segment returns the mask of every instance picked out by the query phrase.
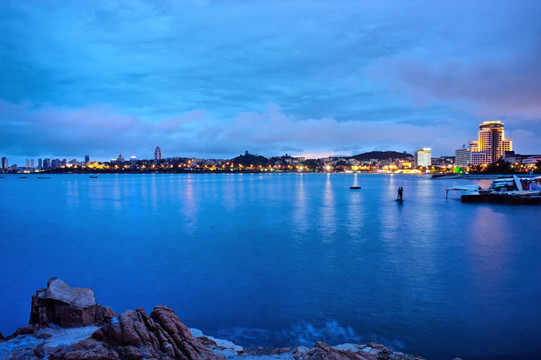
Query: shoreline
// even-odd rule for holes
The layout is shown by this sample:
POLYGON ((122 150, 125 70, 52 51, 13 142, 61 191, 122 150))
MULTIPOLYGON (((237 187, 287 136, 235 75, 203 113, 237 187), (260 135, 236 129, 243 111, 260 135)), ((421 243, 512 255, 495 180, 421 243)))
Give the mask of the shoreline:
POLYGON ((371 343, 362 345, 349 343, 331 346, 318 341, 311 347, 300 346, 274 349, 269 349, 258 347, 244 348, 228 340, 220 339, 205 335, 200 330, 187 328, 172 310, 165 306, 157 305, 149 316, 143 309, 128 310, 119 315, 109 308, 96 303, 94 292, 89 288, 71 287, 58 278, 50 278, 46 289, 39 289, 33 297, 29 324, 17 330, 11 335, 4 338, 0 333, 0 358, 8 360, 39 360, 43 359, 58 360, 118 360, 122 359, 199 360, 356 360, 424 360, 421 356, 410 355, 390 349, 377 343, 371 343))

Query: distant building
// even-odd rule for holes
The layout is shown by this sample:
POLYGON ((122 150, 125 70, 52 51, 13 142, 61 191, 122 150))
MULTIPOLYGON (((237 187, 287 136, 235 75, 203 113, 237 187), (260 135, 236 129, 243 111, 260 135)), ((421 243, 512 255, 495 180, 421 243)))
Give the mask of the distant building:
POLYGON ((34 169, 34 159, 31 159, 31 168, 34 169))
POLYGON ((415 152, 414 158, 415 166, 417 167, 421 166, 422 167, 426 167, 431 166, 431 148, 424 148, 421 150, 419 150, 415 152))
POLYGON ((123 163, 125 160, 122 154, 119 154, 118 159, 117 157, 116 161, 119 162, 123 163))
POLYGON ((471 165, 481 165, 490 163, 489 157, 489 153, 487 151, 483 151, 481 152, 472 152, 471 155, 471 165))
POLYGON ((467 166, 472 165, 472 153, 477 152, 478 150, 478 142, 476 141, 469 141, 468 146, 464 145, 463 146, 462 148, 455 151, 455 164, 459 166, 467 166))
POLYGON ((503 151, 502 158, 504 153, 505 154, 506 151, 513 151, 512 146, 512 140, 508 139, 503 139, 502 142, 503 151))
POLYGON ((8 159, 6 157, 2 157, 1 162, 1 166, 2 170, 8 170, 8 159))
POLYGON ((89 155, 85 155, 85 161, 84 159, 85 164, 88 164, 90 161, 90 156, 89 155))
POLYGON ((28 159, 26 159, 26 168, 30 168, 30 160, 28 159))
POLYGON ((500 121, 486 121, 479 125, 479 152, 487 152, 487 162, 490 163, 495 162, 503 156, 505 151, 512 151, 512 140, 504 138, 504 124, 500 121))
POLYGON ((162 160, 162 154, 161 150, 159 146, 157 146, 155 150, 154 156, 154 160, 162 160))
POLYGON ((504 124, 499 121, 486 121, 479 125, 478 141, 470 141, 467 148, 464 144, 463 148, 455 151, 456 164, 460 166, 481 165, 491 163, 496 161, 503 157, 506 151, 512 151, 512 140, 504 138, 504 124))
POLYGON ((516 155, 514 151, 507 151, 504 153, 503 160, 511 164, 517 163, 525 165, 533 165, 537 164, 538 161, 541 161, 541 156, 540 154, 534 155, 525 155, 517 154, 516 155))
POLYGON ((47 158, 43 160, 43 167, 44 169, 48 169, 51 168, 51 159, 49 158, 47 158))
POLYGON ((43 162, 41 158, 38 158, 38 168, 40 171, 43 167, 43 162))

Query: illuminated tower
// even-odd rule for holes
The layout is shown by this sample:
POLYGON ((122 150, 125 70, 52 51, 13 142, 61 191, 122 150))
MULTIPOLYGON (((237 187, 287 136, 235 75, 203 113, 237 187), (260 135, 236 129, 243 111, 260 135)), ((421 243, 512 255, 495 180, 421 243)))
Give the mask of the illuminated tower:
POLYGON ((155 150, 154 157, 155 160, 162 160, 162 154, 161 150, 159 146, 157 146, 155 150))
POLYGON ((501 158, 505 151, 512 151, 512 140, 504 138, 504 124, 499 121, 486 121, 479 125, 479 133, 478 152, 487 152, 487 159, 489 163, 494 162, 501 158))

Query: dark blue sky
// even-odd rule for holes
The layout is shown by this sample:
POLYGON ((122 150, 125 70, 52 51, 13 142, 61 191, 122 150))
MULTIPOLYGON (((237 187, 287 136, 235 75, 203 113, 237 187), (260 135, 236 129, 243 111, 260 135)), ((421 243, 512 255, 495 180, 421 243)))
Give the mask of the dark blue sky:
POLYGON ((541 153, 541 1, 503 1, 269 1, 96 1, 0 0, 0 156, 7 156, 11 163, 38 157, 82 158, 86 153, 95 159, 108 159, 119 154, 149 159, 158 143, 165 156, 232 157, 247 150, 264 155, 349 154, 375 150, 413 151, 422 147, 432 147, 434 155, 454 154, 454 150, 476 136, 480 121, 502 119, 518 153, 541 153))

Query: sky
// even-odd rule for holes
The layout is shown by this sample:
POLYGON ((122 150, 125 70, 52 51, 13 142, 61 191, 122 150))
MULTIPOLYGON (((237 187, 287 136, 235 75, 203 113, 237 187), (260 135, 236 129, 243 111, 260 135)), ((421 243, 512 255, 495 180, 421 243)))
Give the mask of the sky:
POLYGON ((0 155, 21 166, 26 158, 51 157, 83 160, 85 154, 96 160, 135 156, 141 159, 152 158, 155 147, 159 145, 165 157, 231 158, 247 151, 269 157, 286 154, 313 157, 349 155, 375 150, 414 151, 429 146, 435 156, 454 155, 454 150, 477 137, 478 124, 488 120, 504 121, 506 138, 512 138, 515 151, 522 154, 541 154, 541 2, 537 0, 476 1, 330 0, 226 0, 153 0, 105 1, 0 0, 0 155))

